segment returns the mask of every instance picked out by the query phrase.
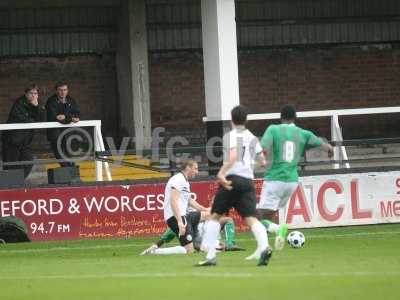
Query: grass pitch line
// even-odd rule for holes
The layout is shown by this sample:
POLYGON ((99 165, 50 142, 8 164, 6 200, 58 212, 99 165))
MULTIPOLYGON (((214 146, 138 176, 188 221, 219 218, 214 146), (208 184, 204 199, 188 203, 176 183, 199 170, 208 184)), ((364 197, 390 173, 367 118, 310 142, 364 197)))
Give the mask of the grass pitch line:
MULTIPOLYGON (((151 245, 151 241, 144 243, 143 242, 131 244, 123 244, 125 245, 118 244, 117 240, 115 245, 104 245, 90 246, 68 247, 56 247, 48 248, 26 249, 1 249, 8 246, 0 246, 0 254, 13 253, 37 253, 57 251, 84 250, 109 249, 130 248, 141 247, 145 247, 151 245)), ((359 237, 367 236, 390 235, 395 235, 400 234, 400 231, 384 231, 380 232, 361 232, 341 234, 317 234, 315 235, 311 234, 307 234, 306 237, 308 239, 317 239, 321 238, 325 239, 330 238, 336 238, 359 237)), ((238 241, 251 241, 254 239, 247 238, 239 239, 241 238, 235 240, 238 241)), ((25 244, 28 245, 33 245, 31 244, 25 244)))
POLYGON ((283 277, 292 278, 323 277, 341 277, 345 276, 356 277, 380 277, 384 276, 389 277, 396 277, 400 275, 400 272, 392 271, 394 272, 316 272, 285 273, 261 272, 254 273, 221 273, 215 272, 211 273, 201 272, 162 273, 121 273, 99 274, 68 275, 35 275, 34 277, 24 276, 0 276, 0 280, 64 280, 100 279, 125 278, 186 278, 191 277, 214 278, 228 278, 271 277, 281 278, 283 277))

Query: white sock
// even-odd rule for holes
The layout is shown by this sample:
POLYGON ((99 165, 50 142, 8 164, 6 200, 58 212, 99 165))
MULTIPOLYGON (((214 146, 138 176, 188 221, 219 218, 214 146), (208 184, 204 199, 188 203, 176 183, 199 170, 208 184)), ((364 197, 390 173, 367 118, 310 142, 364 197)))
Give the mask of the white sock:
POLYGON ((215 258, 216 254, 215 244, 216 245, 217 244, 218 236, 218 235, 220 231, 220 223, 217 221, 211 220, 207 222, 206 228, 203 239, 203 247, 207 252, 206 259, 211 259, 215 258))
POLYGON ((277 234, 279 229, 279 225, 275 224, 277 223, 272 223, 272 221, 269 225, 268 232, 274 233, 277 234))
POLYGON ((257 242, 257 248, 256 253, 260 254, 263 251, 269 246, 268 242, 268 238, 267 233, 263 225, 258 221, 256 221, 251 227, 251 231, 252 231, 257 242))
POLYGON ((181 246, 174 246, 176 247, 160 248, 155 249, 153 253, 157 255, 162 255, 179 254, 186 254, 187 252, 185 248, 181 246))

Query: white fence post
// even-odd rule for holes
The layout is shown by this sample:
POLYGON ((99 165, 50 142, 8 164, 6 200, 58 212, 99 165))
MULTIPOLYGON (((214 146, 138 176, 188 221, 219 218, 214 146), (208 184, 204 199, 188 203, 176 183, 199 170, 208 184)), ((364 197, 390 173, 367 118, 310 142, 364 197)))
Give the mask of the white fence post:
MULTIPOLYGON (((337 142, 339 139, 337 127, 338 121, 338 115, 335 115, 335 114, 331 116, 331 140, 337 142)), ((340 154, 339 149, 338 147, 334 147, 334 155, 333 157, 335 161, 338 161, 340 158, 340 154)), ((332 166, 334 166, 334 169, 339 169, 340 165, 339 163, 336 163, 332 166)))
MULTIPOLYGON (((96 157, 96 152, 102 151, 101 150, 98 132, 98 126, 97 124, 94 128, 93 136, 94 138, 94 154, 96 157)), ((103 175, 102 162, 98 160, 95 159, 95 165, 96 177, 96 181, 103 181, 103 175)))
MULTIPOLYGON (((97 127, 96 125, 95 131, 95 135, 97 139, 99 148, 101 150, 95 150, 98 151, 105 151, 105 147, 104 142, 102 136, 100 127, 97 127)), ((112 182, 112 178, 108 162, 103 162, 99 161, 101 166, 104 166, 106 171, 107 180, 112 182)), ((96 163, 98 162, 96 159, 96 163)), ((102 167, 101 168, 102 170, 102 167)), ((102 174, 101 175, 102 177, 102 174)))
MULTIPOLYGON (((332 115, 331 122, 332 140, 338 142, 343 142, 343 137, 341 129, 339 122, 338 115, 332 115)), ((343 160, 348 160, 347 150, 346 152, 345 146, 341 145, 343 146, 338 146, 334 147, 334 159, 336 160, 340 160, 341 163, 342 161, 343 160)), ((350 168, 350 164, 346 161, 345 166, 346 168, 350 168)), ((334 164, 334 168, 337 169, 341 166, 338 164, 334 164)))

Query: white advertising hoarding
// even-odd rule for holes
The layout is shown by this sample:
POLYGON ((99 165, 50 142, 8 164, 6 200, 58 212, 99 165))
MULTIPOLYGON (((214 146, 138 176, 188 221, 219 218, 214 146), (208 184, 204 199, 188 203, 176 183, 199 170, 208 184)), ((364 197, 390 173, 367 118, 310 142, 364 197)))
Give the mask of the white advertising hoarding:
POLYGON ((292 228, 325 227, 334 226, 357 225, 400 222, 400 171, 393 172, 360 173, 344 174, 301 177, 299 186, 288 202, 285 208, 280 211, 280 222, 285 222, 292 228))

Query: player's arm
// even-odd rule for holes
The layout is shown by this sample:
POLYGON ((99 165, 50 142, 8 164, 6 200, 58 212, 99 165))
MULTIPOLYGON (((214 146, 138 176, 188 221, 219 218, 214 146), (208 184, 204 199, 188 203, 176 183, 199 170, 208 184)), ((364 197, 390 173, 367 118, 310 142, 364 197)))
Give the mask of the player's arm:
POLYGON ((263 152, 261 152, 258 154, 257 155, 255 159, 257 168, 258 167, 265 167, 266 165, 266 160, 263 152))
POLYGON ((268 127, 264 133, 260 141, 261 149, 262 147, 264 159, 270 154, 268 153, 272 153, 273 149, 273 135, 272 133, 274 129, 273 125, 269 126, 268 127))
POLYGON ((265 167, 266 165, 266 158, 264 154, 264 152, 266 152, 262 147, 258 141, 259 140, 255 138, 254 140, 256 144, 255 145, 255 154, 256 154, 255 158, 256 166, 261 167, 265 167))
POLYGON ((191 200, 190 198, 189 203, 190 206, 198 211, 207 211, 210 209, 208 208, 207 208, 198 203, 196 200, 192 199, 191 200))
POLYGON ((328 157, 332 157, 333 155, 333 149, 332 145, 328 144, 330 143, 324 142, 321 145, 321 149, 326 152, 328 153, 328 157))
POLYGON ((329 157, 332 157, 333 155, 333 146, 328 143, 324 141, 320 138, 316 136, 310 131, 306 131, 307 137, 308 135, 307 146, 310 148, 318 147, 324 151, 327 152, 329 157))
POLYGON ((177 221, 177 222, 179 229, 179 236, 181 236, 185 234, 186 229, 181 217, 179 206, 180 192, 176 189, 172 187, 171 192, 171 208, 174 215, 177 221))
POLYGON ((238 153, 237 148, 231 148, 228 153, 228 159, 224 162, 217 175, 218 182, 222 185, 225 189, 230 190, 232 189, 231 182, 226 179, 225 176, 228 170, 233 166, 236 161, 238 157, 238 153))

